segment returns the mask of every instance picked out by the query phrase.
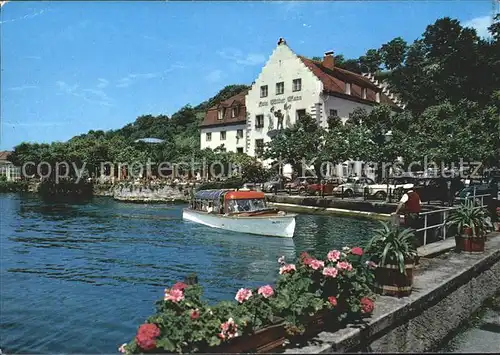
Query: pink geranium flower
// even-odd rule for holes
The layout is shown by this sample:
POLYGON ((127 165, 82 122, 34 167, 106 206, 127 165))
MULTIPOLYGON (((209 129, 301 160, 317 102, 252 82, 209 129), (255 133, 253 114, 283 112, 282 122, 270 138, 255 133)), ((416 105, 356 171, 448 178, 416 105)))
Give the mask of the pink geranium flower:
POLYGON ((330 250, 332 251, 328 252, 327 257, 328 260, 334 262, 338 261, 340 259, 340 255, 341 255, 340 251, 336 250, 330 250))
POLYGON ((335 277, 337 276, 338 272, 338 270, 336 268, 332 267, 326 267, 325 269, 324 267, 322 274, 328 277, 336 278, 335 277))
POLYGON ((340 262, 337 264, 337 268, 342 270, 351 271, 353 267, 352 266, 349 262, 340 262))
POLYGON ((238 336, 238 332, 237 331, 238 327, 236 323, 234 322, 233 318, 229 318, 227 322, 222 323, 220 327, 221 331, 218 335, 219 338, 224 340, 225 339, 230 339, 238 336))
POLYGON ((183 290, 179 289, 165 289, 165 293, 164 300, 167 301, 171 301, 175 303, 179 302, 183 300, 184 300, 184 294, 183 290))
POLYGON ((240 303, 242 303, 247 300, 252 296, 252 292, 250 289, 240 288, 236 294, 235 299, 240 303))
POLYGON ((311 259, 308 264, 312 269, 317 270, 323 267, 324 267, 324 262, 316 259, 311 259))
POLYGON ((261 287, 258 289, 258 294, 262 295, 264 298, 268 298, 274 295, 274 291, 272 287, 270 285, 266 285, 261 287))
POLYGON ((280 267, 279 272, 279 274, 290 273, 293 271, 296 271, 296 266, 293 264, 285 264, 284 266, 280 267))

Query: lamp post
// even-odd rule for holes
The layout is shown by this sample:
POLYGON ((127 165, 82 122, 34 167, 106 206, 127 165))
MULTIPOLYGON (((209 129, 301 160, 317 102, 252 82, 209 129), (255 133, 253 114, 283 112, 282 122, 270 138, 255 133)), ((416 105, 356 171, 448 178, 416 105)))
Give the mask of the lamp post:
MULTIPOLYGON (((386 176, 387 182, 387 191, 386 202, 390 202, 391 201, 390 197, 390 193, 389 188, 390 190, 389 183, 389 170, 390 168, 388 166, 387 171, 387 178, 386 176)), ((385 133, 384 138, 386 144, 388 144, 392 139, 392 131, 389 131, 385 133)))

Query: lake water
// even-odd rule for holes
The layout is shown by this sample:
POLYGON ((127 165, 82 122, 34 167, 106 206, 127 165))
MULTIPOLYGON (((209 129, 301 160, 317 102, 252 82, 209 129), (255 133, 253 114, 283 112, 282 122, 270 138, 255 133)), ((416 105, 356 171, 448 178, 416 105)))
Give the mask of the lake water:
POLYGON ((310 215, 301 215, 297 217, 296 235, 293 240, 233 233, 182 221, 182 206, 125 204, 106 198, 96 198, 87 204, 49 204, 34 197, 3 193, 0 197, 0 292, 0 348, 5 353, 116 353, 119 345, 132 339, 138 326, 154 311, 154 302, 162 297, 166 286, 192 272, 197 273, 200 282, 205 288, 205 298, 214 301, 233 298, 238 288, 274 282, 277 272, 277 258, 282 255, 292 260, 306 249, 319 257, 331 249, 364 244, 378 222, 372 220, 310 215))

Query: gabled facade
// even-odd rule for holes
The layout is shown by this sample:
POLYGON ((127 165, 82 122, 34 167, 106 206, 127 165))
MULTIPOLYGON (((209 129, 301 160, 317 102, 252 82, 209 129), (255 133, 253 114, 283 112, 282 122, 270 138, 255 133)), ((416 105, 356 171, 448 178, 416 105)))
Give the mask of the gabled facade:
MULTIPOLYGON (((328 117, 339 116, 344 123, 348 118, 350 113, 360 106, 370 112, 377 104, 388 104, 397 112, 405 107, 369 74, 361 75, 336 67, 333 52, 326 52, 322 61, 315 61, 296 54, 289 48, 284 39, 280 39, 277 46, 247 93, 243 103, 246 107, 246 117, 239 117, 238 124, 245 124, 245 143, 243 151, 249 155, 259 157, 262 153, 264 145, 276 135, 280 128, 291 127, 301 115, 310 114, 322 127, 327 127, 328 117)), ((348 162, 331 170, 332 174, 344 176, 353 171, 361 173, 361 162, 348 162)), ((224 114, 217 129, 232 129, 231 121, 226 121, 224 114)), ((204 148, 204 132, 202 128, 201 140, 204 148)), ((227 149, 236 151, 228 142, 227 149)), ((215 108, 212 113, 207 112, 207 117, 215 114, 215 108)), ((221 104, 226 105, 230 98, 221 104)), ((214 147, 220 142, 211 143, 214 147)))

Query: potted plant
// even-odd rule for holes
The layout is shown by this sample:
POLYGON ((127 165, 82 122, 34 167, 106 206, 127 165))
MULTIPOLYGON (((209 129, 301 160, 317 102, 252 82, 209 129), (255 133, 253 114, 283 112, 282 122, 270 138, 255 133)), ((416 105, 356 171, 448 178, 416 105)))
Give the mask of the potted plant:
POLYGON ((413 282, 413 270, 417 256, 417 252, 415 244, 415 235, 413 230, 409 228, 405 229, 399 226, 392 225, 386 222, 382 222, 382 227, 374 231, 374 235, 365 249, 369 259, 375 269, 375 274, 374 287, 375 291, 383 295, 388 295, 398 297, 403 297, 411 294, 413 282))
POLYGON ((124 353, 217 353, 270 352, 282 347, 287 341, 294 341, 301 337, 308 337, 325 329, 328 324, 340 324, 344 321, 358 319, 369 316, 374 308, 374 302, 370 296, 369 279, 371 270, 361 263, 363 249, 358 248, 346 248, 342 252, 334 250, 330 251, 324 260, 315 259, 306 253, 295 263, 286 263, 284 256, 278 259, 280 266, 278 279, 275 286, 265 285, 255 289, 241 288, 235 294, 235 301, 224 301, 212 306, 201 299, 202 289, 193 276, 166 289, 164 299, 157 302, 157 312, 139 327, 136 337, 130 343, 122 345, 119 350, 124 353))
POLYGON ((456 228, 456 233, 455 238, 457 251, 476 252, 483 252, 484 250, 487 229, 492 227, 491 222, 489 221, 487 209, 482 206, 476 206, 472 203, 465 203, 461 205, 451 213, 446 222, 447 226, 456 228))

